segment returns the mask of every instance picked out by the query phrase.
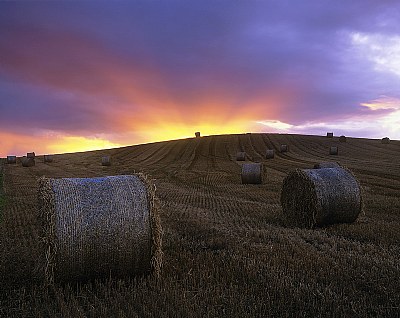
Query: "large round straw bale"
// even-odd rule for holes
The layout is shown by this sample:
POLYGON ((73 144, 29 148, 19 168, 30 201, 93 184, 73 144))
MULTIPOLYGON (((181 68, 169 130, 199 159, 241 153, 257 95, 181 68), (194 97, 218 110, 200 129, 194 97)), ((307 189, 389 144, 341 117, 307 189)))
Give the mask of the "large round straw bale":
POLYGON ((288 145, 284 144, 283 143, 280 147, 280 152, 283 153, 288 151, 288 145))
POLYGON ((109 156, 103 156, 101 162, 103 167, 104 166, 110 166, 111 164, 111 157, 109 156))
POLYGON ((318 163, 314 165, 314 169, 329 168, 334 168, 341 167, 341 165, 339 163, 335 162, 322 162, 318 163))
POLYGON ((35 158, 35 152, 31 152, 27 153, 27 156, 25 157, 30 158, 35 158))
POLYGON ((333 138, 333 132, 327 132, 327 137, 329 138, 333 138))
POLYGON ((29 158, 24 156, 23 158, 22 156, 21 162, 23 167, 30 167, 35 166, 35 159, 31 157, 29 158))
POLYGON ((238 152, 236 156, 236 160, 239 161, 245 161, 246 157, 246 153, 244 152, 238 152))
POLYGON ((53 162, 53 156, 51 155, 44 155, 44 161, 45 163, 49 163, 53 162))
POLYGON ((242 169, 241 176, 242 184, 261 184, 262 182, 262 172, 263 168, 262 163, 245 163, 242 165, 242 169))
POLYGON ((334 168, 308 169, 303 170, 297 169, 293 171, 284 179, 281 194, 281 204, 287 225, 292 226, 312 228, 337 223, 350 223, 355 221, 362 209, 362 203, 361 188, 357 180, 349 170, 341 167, 334 168))
POLYGON ((270 159, 274 158, 274 149, 267 149, 266 152, 266 159, 270 159))
POLYGON ((16 164, 17 158, 15 155, 8 155, 7 158, 6 162, 8 163, 6 164, 16 164))
POLYGON ((331 146, 329 150, 329 155, 338 155, 338 147, 336 146, 331 146))
POLYGON ((148 181, 143 174, 88 178, 70 178, 56 179, 40 178, 39 183, 39 201, 40 215, 43 222, 43 240, 46 253, 46 263, 44 267, 44 271, 47 283, 84 280, 96 278, 117 277, 153 273, 159 275, 162 261, 161 240, 162 231, 159 216, 159 205, 155 195, 155 186, 148 181))
POLYGON ((200 138, 200 132, 195 132, 195 136, 196 138, 200 138))
POLYGON ((382 143, 383 144, 389 144, 390 143, 390 139, 388 137, 384 137, 384 139, 383 137, 381 141, 382 143))
POLYGON ((346 136, 342 135, 339 137, 339 142, 346 142, 347 140, 346 136))

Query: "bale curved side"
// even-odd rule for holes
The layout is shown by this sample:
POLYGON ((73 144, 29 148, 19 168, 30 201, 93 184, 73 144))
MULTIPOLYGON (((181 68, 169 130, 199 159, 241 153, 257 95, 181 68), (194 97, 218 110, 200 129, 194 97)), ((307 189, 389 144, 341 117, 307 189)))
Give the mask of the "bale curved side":
POLYGON ((290 173, 284 180, 281 192, 281 202, 283 213, 285 217, 287 225, 292 226, 310 228, 324 226, 336 223, 351 223, 356 220, 362 209, 362 201, 361 188, 357 180, 348 169, 338 168, 307 169, 303 170, 297 169, 290 173))
POLYGON ((262 170, 263 168, 262 163, 245 163, 242 165, 242 169, 241 176, 242 184, 261 184, 262 182, 262 170))
POLYGON ((384 137, 384 139, 383 137, 381 141, 382 143, 383 144, 389 144, 390 143, 390 139, 388 137, 384 137))
POLYGON ((39 183, 39 198, 40 214, 43 220, 43 240, 46 246, 46 257, 45 274, 47 283, 85 280, 93 278, 131 276, 152 273, 159 277, 162 263, 161 241, 162 233, 159 215, 159 205, 155 195, 155 187, 144 175, 124 175, 106 177, 88 178, 42 179, 39 183))
POLYGON ((21 162, 23 167, 30 167, 35 166, 35 159, 31 157, 30 158, 26 157, 22 157, 21 162))
POLYGON ((273 159, 274 157, 274 151, 275 153, 274 149, 267 149, 266 152, 266 159, 273 159))
POLYGON ((339 137, 339 142, 346 142, 347 140, 346 136, 342 135, 339 137))
POLYGON ((47 163, 52 163, 53 161, 53 156, 51 155, 44 155, 44 162, 47 163))

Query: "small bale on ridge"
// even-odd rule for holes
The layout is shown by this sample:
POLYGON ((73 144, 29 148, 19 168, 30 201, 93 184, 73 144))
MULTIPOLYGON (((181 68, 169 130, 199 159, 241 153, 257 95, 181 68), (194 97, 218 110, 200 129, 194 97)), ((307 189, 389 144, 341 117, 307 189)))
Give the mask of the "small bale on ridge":
POLYGON ((35 158, 35 152, 31 152, 27 153, 27 156, 25 157, 30 158, 35 158))
POLYGON ((281 204, 286 223, 289 226, 308 228, 320 227, 337 223, 351 223, 356 220, 362 209, 362 197, 361 188, 357 180, 350 170, 340 167, 335 168, 307 169, 297 169, 289 173, 283 182, 281 193, 281 204))
POLYGON ((288 151, 288 145, 284 144, 283 143, 280 147, 280 152, 283 153, 288 151))
POLYGON ((244 152, 238 152, 236 155, 236 160, 239 161, 245 161, 246 157, 246 153, 244 152))
POLYGON ((102 167, 103 166, 111 166, 111 157, 109 156, 103 156, 101 160, 102 167))
POLYGON ((327 132, 327 138, 333 138, 333 132, 327 132))
POLYGON ((64 178, 58 179, 40 178, 38 191, 39 213, 42 223, 43 249, 46 253, 45 262, 42 267, 47 285, 56 282, 79 281, 98 278, 133 276, 153 273, 157 278, 160 273, 162 259, 161 240, 162 232, 159 214, 159 203, 155 196, 155 186, 142 174, 87 178, 64 178))
POLYGON ((16 164, 17 160, 17 157, 14 155, 8 155, 6 160, 7 164, 16 164))
POLYGON ((339 142, 346 142, 347 140, 346 136, 342 135, 339 137, 339 142))
POLYGON ((51 155, 44 155, 44 161, 45 163, 49 163, 53 162, 53 156, 51 155))
POLYGON ((26 156, 22 157, 21 162, 23 167, 30 167, 35 166, 35 159, 31 157, 24 157, 26 156))
POLYGON ((329 150, 329 155, 338 155, 338 147, 336 146, 331 146, 329 150))
POLYGON ((200 138, 200 132, 195 132, 195 136, 196 138, 200 138))
POLYGON ((266 159, 273 159, 274 157, 274 153, 275 153, 274 149, 267 149, 266 152, 266 159))
POLYGON ((390 139, 388 137, 384 137, 384 139, 383 137, 381 141, 382 143, 383 144, 389 144, 390 143, 390 139))
POLYGON ((241 176, 242 184, 261 184, 262 182, 262 175, 263 167, 262 163, 244 163, 242 166, 241 176))

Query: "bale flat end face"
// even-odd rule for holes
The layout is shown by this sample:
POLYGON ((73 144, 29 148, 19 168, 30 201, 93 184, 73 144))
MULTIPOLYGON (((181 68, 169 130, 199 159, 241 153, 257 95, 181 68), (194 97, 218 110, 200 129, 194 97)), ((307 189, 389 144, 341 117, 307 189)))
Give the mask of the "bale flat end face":
POLYGON ((262 183, 262 179, 263 165, 260 163, 244 163, 242 166, 241 178, 242 184, 260 184, 262 183))
POLYGON ((310 228, 324 226, 339 223, 351 223, 356 220, 362 209, 362 205, 361 188, 357 180, 351 172, 347 169, 339 168, 331 168, 296 170, 288 175, 285 179, 283 183, 281 195, 281 205, 288 225, 293 226, 310 228))
POLYGON ((56 281, 60 282, 85 280, 112 276, 117 277, 129 276, 152 273, 159 277, 162 262, 161 239, 162 232, 157 201, 155 197, 155 187, 142 175, 90 178, 40 179, 39 184, 39 200, 40 214, 44 222, 45 251, 49 251, 46 257, 47 261, 45 274, 48 282, 56 281))
POLYGON ((274 157, 274 153, 275 153, 273 149, 267 149, 266 152, 266 159, 273 159, 274 157))
POLYGON ((329 155, 338 155, 338 148, 337 146, 333 146, 329 148, 329 155))
POLYGON ((280 152, 283 153, 287 152, 288 150, 288 145, 284 144, 285 145, 281 145, 280 148, 280 152))

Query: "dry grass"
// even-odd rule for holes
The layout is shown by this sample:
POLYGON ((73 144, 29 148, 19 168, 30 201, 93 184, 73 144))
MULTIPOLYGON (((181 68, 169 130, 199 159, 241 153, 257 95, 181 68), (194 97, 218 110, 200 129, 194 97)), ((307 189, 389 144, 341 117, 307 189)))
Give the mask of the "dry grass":
POLYGON ((340 163, 352 169, 363 187, 364 211, 353 224, 343 223, 313 230, 285 227, 282 218, 280 195, 283 180, 289 172, 296 168, 310 168, 317 162, 330 161, 327 150, 332 141, 324 136, 252 134, 217 136, 157 143, 93 152, 59 155, 52 165, 37 161, 35 168, 26 169, 18 165, 4 165, 4 190, 6 197, 0 233, 0 278, 2 285, 0 292, 0 316, 7 317, 304 317, 398 317, 400 298, 398 282, 400 251, 400 167, 397 163, 400 150, 400 142, 393 139, 388 147, 383 147, 379 140, 353 139, 341 146, 340 163), (148 277, 97 280, 82 284, 69 284, 45 288, 35 268, 42 252, 40 245, 36 179, 44 175, 50 178, 88 178, 109 175, 131 174, 141 170, 154 178, 162 211, 160 215, 164 231, 163 240, 164 262, 160 278, 148 277), (234 158, 238 149, 243 149, 250 158, 265 158, 265 148, 279 150, 280 144, 287 144, 291 150, 283 156, 278 153, 273 160, 262 159, 268 170, 261 185, 244 186, 239 182, 240 164, 234 158), (109 155, 118 163, 106 169, 99 164, 99 157, 109 155))
POLYGON ((245 161, 246 159, 246 152, 238 152, 236 155, 236 160, 239 161, 245 161))
POLYGON ((341 167, 341 165, 337 162, 321 162, 316 164, 315 164, 313 168, 315 169, 328 168, 334 168, 341 167))

